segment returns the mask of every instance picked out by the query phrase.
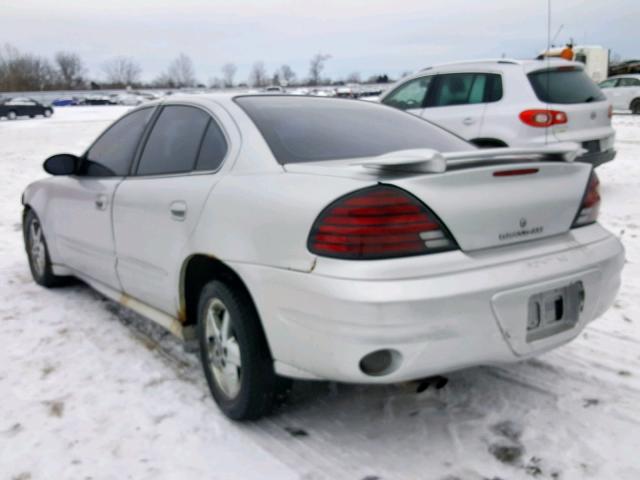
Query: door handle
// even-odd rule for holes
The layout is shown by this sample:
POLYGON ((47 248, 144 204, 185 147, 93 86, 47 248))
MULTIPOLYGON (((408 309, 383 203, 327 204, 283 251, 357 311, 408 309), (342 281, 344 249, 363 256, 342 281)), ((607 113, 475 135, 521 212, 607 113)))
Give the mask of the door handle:
POLYGON ((107 202, 107 196, 103 194, 100 194, 96 196, 95 203, 95 207, 99 210, 103 210, 106 208, 107 202))
POLYGON ((186 217, 187 209, 187 204, 183 201, 175 201, 170 204, 169 210, 172 218, 179 221, 183 221, 186 217))
POLYGON ((475 123, 475 119, 471 117, 467 117, 463 119, 462 123, 465 125, 471 125, 475 123))

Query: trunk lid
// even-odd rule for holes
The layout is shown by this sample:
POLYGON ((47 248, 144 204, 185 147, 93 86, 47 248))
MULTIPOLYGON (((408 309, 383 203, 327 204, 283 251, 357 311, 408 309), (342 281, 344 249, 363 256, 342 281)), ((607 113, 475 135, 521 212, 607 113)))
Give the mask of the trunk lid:
POLYGON ((567 232, 571 227, 580 206, 590 173, 590 167, 584 164, 570 163, 525 163, 521 164, 495 165, 446 172, 442 174, 414 176, 387 182, 409 191, 421 200, 439 216, 451 233, 462 250, 469 251, 543 238, 567 232), (516 175, 494 176, 495 172, 517 171, 524 169, 538 169, 535 173, 516 175))
MULTIPOLYGON (((580 206, 590 176, 591 165, 572 162, 572 155, 564 160, 548 161, 515 149, 498 149, 493 158, 490 150, 444 154, 424 150, 422 162, 417 160, 418 151, 399 152, 382 157, 284 165, 285 170, 289 172, 357 178, 400 187, 414 195, 430 208, 451 233, 462 250, 471 251, 539 239, 565 233, 570 229, 580 206)), ((565 146, 561 156, 568 152, 565 146)))

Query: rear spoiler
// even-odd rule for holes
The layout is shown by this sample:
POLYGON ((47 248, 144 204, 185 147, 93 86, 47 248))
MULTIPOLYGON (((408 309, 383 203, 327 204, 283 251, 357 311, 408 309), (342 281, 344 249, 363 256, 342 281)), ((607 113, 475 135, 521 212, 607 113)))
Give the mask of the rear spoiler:
POLYGON ((539 147, 521 148, 502 148, 482 149, 467 151, 442 153, 435 150, 425 149, 404 150, 390 153, 376 157, 347 162, 351 166, 359 166, 369 169, 403 172, 420 173, 441 173, 446 171, 448 167, 457 167, 491 161, 492 163, 497 162, 513 163, 524 160, 553 161, 573 162, 577 157, 586 151, 577 144, 568 142, 539 147))

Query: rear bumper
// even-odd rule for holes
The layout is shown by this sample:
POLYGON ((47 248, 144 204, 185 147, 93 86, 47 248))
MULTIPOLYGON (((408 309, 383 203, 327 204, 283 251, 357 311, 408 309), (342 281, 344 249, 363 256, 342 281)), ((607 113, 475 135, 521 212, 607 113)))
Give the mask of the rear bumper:
POLYGON ((588 153, 577 158, 576 160, 582 162, 591 164, 595 167, 612 160, 615 158, 617 152, 613 148, 605 151, 600 152, 588 153))
POLYGON ((363 383, 389 383, 414 379, 475 365, 517 361, 564 344, 578 335, 587 324, 605 311, 613 301, 619 287, 624 252, 620 241, 595 224, 549 239, 469 254, 454 252, 414 258, 424 273, 419 276, 403 276, 398 270, 388 269, 387 279, 375 274, 376 264, 366 275, 362 262, 354 268, 352 277, 336 276, 319 264, 314 273, 304 273, 247 264, 232 264, 248 285, 262 319, 278 373, 286 376, 363 383), (535 294, 578 282, 584 284, 585 296, 584 308, 575 327, 552 336, 530 342, 525 341, 528 299, 535 294), (359 363, 363 356, 378 349, 391 349, 400 353, 400 359, 392 373, 380 376, 368 376, 360 370, 359 363))

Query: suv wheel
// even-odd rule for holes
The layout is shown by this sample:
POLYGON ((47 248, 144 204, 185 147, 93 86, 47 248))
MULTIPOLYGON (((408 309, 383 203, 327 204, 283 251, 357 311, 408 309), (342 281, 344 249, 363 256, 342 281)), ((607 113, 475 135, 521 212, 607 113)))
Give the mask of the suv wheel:
POLYGON ((198 308, 198 320, 197 331, 200 349, 200 354, 205 376, 211 392, 220 409, 230 418, 236 420, 253 420, 270 413, 279 397, 288 387, 290 382, 277 376, 273 369, 273 363, 258 315, 250 299, 243 291, 229 284, 218 281, 213 281, 205 285, 201 293, 198 308))
POLYGON ((63 285, 69 280, 65 277, 54 275, 44 234, 41 223, 35 213, 30 209, 24 217, 23 228, 24 242, 28 257, 30 269, 35 282, 42 286, 50 288, 63 285))

